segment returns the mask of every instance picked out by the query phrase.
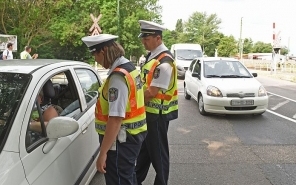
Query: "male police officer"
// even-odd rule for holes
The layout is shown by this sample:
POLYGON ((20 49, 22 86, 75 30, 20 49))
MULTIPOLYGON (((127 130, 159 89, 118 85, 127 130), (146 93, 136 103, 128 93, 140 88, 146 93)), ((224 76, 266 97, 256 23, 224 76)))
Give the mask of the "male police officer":
POLYGON ((96 61, 101 64, 104 68, 109 69, 108 76, 104 83, 99 90, 99 97, 97 101, 95 114, 96 120, 96 129, 100 137, 100 144, 101 142, 100 153, 97 162, 97 169, 101 172, 105 174, 106 185, 134 185, 136 180, 135 167, 136 160, 140 151, 141 145, 146 135, 147 128, 146 121, 143 89, 139 72, 132 63, 124 57, 124 50, 115 40, 117 36, 106 34, 101 34, 96 36, 88 36, 81 39, 87 45, 94 56, 96 61))
POLYGON ((150 51, 146 58, 147 59, 141 70, 141 77, 144 84, 144 93, 146 112, 147 127, 148 133, 144 142, 143 143, 137 162, 136 171, 138 185, 142 184, 146 177, 151 163, 156 171, 156 175, 154 185, 167 185, 169 174, 169 150, 167 134, 170 120, 175 120, 178 116, 178 106, 177 83, 177 72, 175 63, 171 54, 167 48, 162 42, 162 32, 165 28, 156 23, 148 21, 140 20, 141 32, 139 36, 142 40, 142 42, 146 50, 150 51))

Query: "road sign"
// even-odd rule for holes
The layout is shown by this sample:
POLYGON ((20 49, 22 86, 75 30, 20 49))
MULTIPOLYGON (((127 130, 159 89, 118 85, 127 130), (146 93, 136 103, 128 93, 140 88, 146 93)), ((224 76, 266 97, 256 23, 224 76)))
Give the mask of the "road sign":
POLYGON ((91 32, 91 36, 95 35, 99 35, 102 31, 98 24, 98 22, 100 19, 102 15, 100 14, 97 18, 93 16, 95 15, 91 14, 90 15, 91 19, 93 20, 93 24, 89 30, 91 32))

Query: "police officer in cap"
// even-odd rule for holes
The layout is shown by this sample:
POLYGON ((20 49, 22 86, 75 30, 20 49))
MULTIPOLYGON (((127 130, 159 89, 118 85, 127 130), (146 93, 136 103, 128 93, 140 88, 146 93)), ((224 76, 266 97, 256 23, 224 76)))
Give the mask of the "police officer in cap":
POLYGON ((156 23, 148 21, 140 20, 141 32, 139 36, 141 39, 145 49, 150 51, 146 58, 146 63, 142 66, 141 77, 144 84, 144 94, 146 111, 147 127, 148 133, 143 144, 137 161, 136 172, 138 185, 142 184, 146 177, 151 163, 156 171, 156 175, 154 183, 156 185, 167 185, 169 176, 169 150, 167 133, 169 125, 169 121, 177 119, 178 115, 177 75, 177 72, 175 62, 169 50, 162 42, 162 31, 166 28, 156 23))
POLYGON ((107 185, 118 185, 122 184, 129 185, 134 185, 136 180, 135 165, 142 143, 147 133, 147 129, 144 102, 143 88, 140 77, 139 71, 135 68, 134 64, 124 57, 124 50, 119 44, 115 42, 116 36, 108 34, 102 34, 94 36, 88 36, 81 39, 87 46, 92 53, 96 61, 105 68, 109 69, 108 76, 104 83, 99 89, 99 97, 97 101, 95 112, 95 117, 96 129, 99 135, 100 143, 100 151, 96 166, 98 170, 105 175, 105 180, 107 185))

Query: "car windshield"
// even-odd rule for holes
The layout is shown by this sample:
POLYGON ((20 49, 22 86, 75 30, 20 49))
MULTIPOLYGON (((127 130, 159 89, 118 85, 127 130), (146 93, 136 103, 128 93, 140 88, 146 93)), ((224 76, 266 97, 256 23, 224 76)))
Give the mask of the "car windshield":
POLYGON ((213 61, 205 61, 204 64, 204 77, 209 78, 251 78, 252 76, 246 68, 238 61, 237 61, 217 60, 213 61))
POLYGON ((9 73, 0 73, 0 152, 2 149, 11 127, 11 124, 17 111, 19 105, 24 95, 24 93, 31 78, 31 76, 27 74, 9 73))
POLYGON ((184 49, 178 49, 180 50, 176 50, 176 58, 182 60, 192 60, 198 57, 202 57, 202 51, 200 50, 184 49))

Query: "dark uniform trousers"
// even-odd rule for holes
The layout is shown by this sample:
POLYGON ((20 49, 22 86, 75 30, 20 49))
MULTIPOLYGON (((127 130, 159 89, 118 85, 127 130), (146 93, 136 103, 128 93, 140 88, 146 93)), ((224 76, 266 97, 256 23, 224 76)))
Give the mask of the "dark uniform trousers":
MULTIPOLYGON (((140 151, 141 146, 146 136, 147 132, 144 132, 137 135, 130 135, 127 131, 127 137, 126 142, 122 143, 120 143, 117 139, 116 144, 116 150, 109 150, 107 153, 106 168, 106 172, 104 175, 105 177, 106 185, 135 185, 136 183, 136 179, 135 166, 138 155, 140 151)), ((103 139, 103 135, 100 135, 100 143, 101 143, 103 139)))
MULTIPOLYGON (((136 170, 137 180, 138 185, 142 185, 142 183, 145 179, 147 175, 151 162, 156 172, 156 176, 155 178, 154 185, 167 185, 169 176, 169 152, 168 139, 167 134, 169 125, 169 121, 166 121, 160 114, 157 119, 152 121, 146 118, 147 122, 147 129, 148 133, 142 145, 140 153, 137 162, 136 170)), ((147 118, 149 116, 146 114, 147 118)))

